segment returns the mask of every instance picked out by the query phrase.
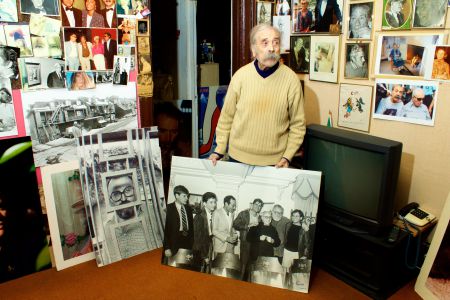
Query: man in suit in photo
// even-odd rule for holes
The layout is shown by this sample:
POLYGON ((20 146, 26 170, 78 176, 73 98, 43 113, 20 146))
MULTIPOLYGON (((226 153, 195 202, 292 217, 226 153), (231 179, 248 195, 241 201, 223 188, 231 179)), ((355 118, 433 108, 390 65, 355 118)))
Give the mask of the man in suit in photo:
POLYGON ((213 237, 214 253, 234 253, 234 249, 237 243, 237 234, 232 226, 234 219, 236 207, 236 200, 233 196, 229 195, 224 198, 224 206, 221 208, 216 210, 213 215, 213 237))
POLYGON ((402 13, 403 7, 403 0, 391 0, 390 6, 390 10, 389 11, 385 11, 385 17, 388 24, 393 28, 398 28, 402 26, 405 22, 405 18, 403 12, 402 13))
POLYGON ((189 192, 186 187, 179 185, 174 187, 175 202, 173 202, 167 205, 167 210, 164 243, 164 256, 168 258, 174 256, 180 248, 183 249, 192 250, 194 240, 194 236, 193 213, 192 209, 188 204, 189 192))
POLYGON ((67 68, 67 70, 76 71, 78 71, 80 64, 78 49, 78 45, 77 41, 78 37, 75 33, 71 33, 69 37, 69 41, 65 41, 64 44, 65 60, 67 68))
POLYGON ((110 34, 109 32, 105 32, 103 37, 104 41, 104 52, 106 67, 106 69, 113 69, 114 63, 114 56, 117 55, 117 41, 112 39, 110 34))
POLYGON ((105 27, 105 23, 104 18, 101 14, 96 11, 96 1, 94 0, 85 0, 85 8, 82 12, 82 27, 90 27, 103 28, 105 27))
POLYGON ((56 63, 55 62, 54 67, 55 71, 54 71, 50 73, 49 74, 47 78, 47 86, 50 88, 64 88, 65 86, 65 79, 64 68, 62 64, 56 63))
POLYGON ((214 193, 210 192, 206 192, 202 197, 202 201, 203 207, 200 213, 196 214, 193 221, 194 223, 194 239, 193 248, 194 260, 194 264, 201 267, 200 270, 205 273, 208 273, 210 268, 209 268, 212 255, 212 238, 213 230, 212 232, 213 223, 212 221, 213 217, 213 213, 217 206, 217 197, 214 193))
POLYGON ((113 28, 117 28, 117 20, 116 5, 116 1, 114 0, 102 0, 105 6, 105 8, 100 10, 100 14, 104 17, 105 23, 105 27, 113 28))
POLYGON ((241 279, 246 281, 249 272, 248 267, 249 258, 250 252, 250 244, 247 240, 247 234, 250 228, 259 224, 260 220, 260 216, 259 214, 263 206, 263 200, 256 198, 253 202, 250 209, 245 210, 240 212, 237 217, 233 222, 233 228, 240 232, 239 240, 240 238, 240 249, 241 271, 241 279))
POLYGON ((81 10, 78 9, 73 7, 74 0, 61 0, 61 16, 62 26, 65 27, 81 27, 82 25, 82 14, 81 10))
POLYGON ((21 5, 21 12, 24 13, 28 13, 39 14, 55 16, 59 14, 58 9, 58 2, 53 0, 22 0, 20 1, 21 5))
POLYGON ((338 4, 336 0, 317 0, 315 11, 315 32, 330 32, 330 26, 333 22, 333 17, 336 17, 338 23, 342 23, 342 14, 338 4))
POLYGON ((294 62, 294 67, 296 71, 301 72, 308 72, 309 70, 309 66, 306 55, 306 51, 304 45, 304 41, 302 37, 297 37, 294 44, 292 61, 294 62))

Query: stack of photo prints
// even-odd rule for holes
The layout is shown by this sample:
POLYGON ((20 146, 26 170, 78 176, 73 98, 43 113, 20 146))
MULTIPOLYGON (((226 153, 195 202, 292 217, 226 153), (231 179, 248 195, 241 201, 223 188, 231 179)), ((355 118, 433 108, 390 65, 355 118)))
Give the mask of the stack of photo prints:
POLYGON ((98 265, 103 266, 162 246, 165 215, 161 157, 156 129, 139 129, 139 101, 145 100, 153 94, 150 39, 150 4, 148 0, 99 0, 4 0, 0 9, 0 164, 2 183, 0 190, 0 283, 54 266, 59 270, 95 258, 98 265))
POLYGON ((256 4, 256 24, 267 23, 279 28, 281 35, 281 61, 299 74, 309 74, 309 80, 337 83, 342 79, 338 104, 338 126, 369 132, 371 113, 373 118, 434 126, 439 82, 448 82, 450 78, 450 46, 446 45, 448 36, 445 28, 448 0, 385 0, 378 2, 370 0, 353 1, 345 0, 282 0, 268 1, 258 0, 256 4), (380 24, 379 30, 374 29, 374 23, 380 24), (375 93, 373 93, 373 81, 375 77, 375 93), (341 42, 344 53, 340 54, 341 42), (338 61, 345 56, 345 62, 338 61))

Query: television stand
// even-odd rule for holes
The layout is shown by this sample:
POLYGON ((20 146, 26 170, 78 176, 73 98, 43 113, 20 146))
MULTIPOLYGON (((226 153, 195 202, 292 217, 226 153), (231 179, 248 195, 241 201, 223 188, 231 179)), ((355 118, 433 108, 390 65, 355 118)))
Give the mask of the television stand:
MULTIPOLYGON (((392 243, 387 241, 388 233, 375 236, 367 233, 358 233, 322 219, 317 228, 314 249, 313 262, 340 279, 369 296, 376 299, 385 299, 409 281, 419 273, 419 269, 410 270, 405 264, 406 256, 410 257, 416 255, 415 251, 417 247, 408 247, 410 253, 406 253, 408 238, 408 233, 401 231, 396 241, 392 243)), ((416 237, 411 237, 410 244, 419 242, 416 237)))

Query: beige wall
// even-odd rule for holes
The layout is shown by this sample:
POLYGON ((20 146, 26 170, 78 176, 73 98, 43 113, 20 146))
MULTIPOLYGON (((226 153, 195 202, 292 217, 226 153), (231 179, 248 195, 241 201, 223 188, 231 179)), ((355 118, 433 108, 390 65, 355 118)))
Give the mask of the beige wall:
MULTIPOLYGON (((403 142, 403 152, 397 192, 397 209, 409 202, 417 202, 424 208, 439 217, 450 189, 450 100, 448 96, 450 92, 450 83, 439 84, 438 99, 436 106, 435 123, 433 127, 400 122, 376 119, 370 119, 370 125, 369 134, 403 142)), ((305 80, 305 107, 308 124, 314 123, 326 125, 329 109, 333 114, 333 126, 337 127, 339 84, 310 81, 308 75, 299 74, 300 79, 305 80)), ((371 80, 348 80, 343 78, 345 56, 344 52, 347 33, 348 9, 348 1, 346 1, 344 24, 344 32, 341 36, 340 52, 339 83, 350 83, 370 85, 374 86, 373 70, 371 80)), ((381 28, 382 0, 375 0, 374 11, 374 37, 371 43, 372 57, 375 55, 375 51, 377 35, 381 28)), ((442 33, 448 33, 448 31, 440 30, 417 31, 413 32, 442 33)), ((450 14, 448 14, 446 25, 450 29, 450 14)), ((374 62, 372 58, 370 68, 373 69, 374 62)), ((409 31, 398 31, 400 35, 409 31)))

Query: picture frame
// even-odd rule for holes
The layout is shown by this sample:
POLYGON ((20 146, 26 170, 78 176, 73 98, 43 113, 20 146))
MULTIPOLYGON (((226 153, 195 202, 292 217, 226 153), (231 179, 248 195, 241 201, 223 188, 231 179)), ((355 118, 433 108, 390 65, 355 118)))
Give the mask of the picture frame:
POLYGON ((292 70, 297 73, 309 74, 310 64, 311 42, 311 35, 295 35, 290 38, 291 49, 289 65, 292 70))
POLYGON ((338 65, 340 37, 339 35, 312 35, 311 38, 310 73, 310 80, 314 80, 334 83, 338 83, 338 65))
POLYGON ((431 46, 443 44, 446 35, 442 34, 414 33, 403 33, 400 35, 397 33, 391 32, 378 35, 376 57, 374 73, 375 77, 383 77, 387 78, 392 77, 417 78, 423 78, 432 67, 432 62, 434 53, 431 46))
POLYGON ((272 12, 273 2, 262 1, 258 1, 257 3, 256 1, 256 24, 263 24, 263 23, 267 24, 271 24, 272 20, 272 12))
POLYGON ((292 12, 290 0, 274 0, 276 1, 271 1, 269 2, 274 2, 274 16, 290 16, 292 12))
POLYGON ((430 299, 437 300, 446 298, 445 290, 448 291, 450 283, 448 271, 448 255, 450 247, 450 193, 446 200, 432 240, 420 272, 414 287, 414 290, 424 299, 430 299), (446 268, 443 262, 447 261, 446 268), (439 272, 439 267, 441 267, 441 271, 445 272, 439 272))
POLYGON ((137 24, 136 22, 137 29, 136 27, 136 32, 138 36, 149 36, 150 34, 150 32, 149 19, 137 19, 137 24))
POLYGON ((435 117, 438 97, 439 82, 435 81, 405 80, 391 79, 376 79, 376 92, 374 97, 373 114, 373 118, 378 119, 390 120, 430 126, 434 126, 435 117))
POLYGON ((324 34, 328 33, 333 34, 340 34, 342 31, 342 23, 344 14, 345 0, 332 0, 328 1, 324 14, 325 18, 319 17, 320 12, 322 11, 320 7, 322 0, 310 0, 306 9, 308 12, 304 11, 303 14, 300 14, 302 9, 301 4, 301 0, 291 0, 292 20, 293 25, 292 32, 295 33, 320 33, 324 34))
POLYGON ((432 1, 422 0, 414 0, 414 10, 412 24, 412 28, 417 29, 443 28, 444 28, 445 24, 448 3, 447 0, 436 0, 432 1))
POLYGON ((450 80, 450 45, 442 45, 438 46, 434 46, 432 52, 434 53, 433 62, 433 67, 425 76, 426 79, 437 80, 447 82, 450 80))
POLYGON ((412 0, 383 0, 383 5, 382 30, 401 30, 410 29, 411 27, 413 12, 412 0))
POLYGON ((48 166, 41 168, 43 185, 48 219, 56 266, 57 270, 61 270, 96 258, 93 251, 86 213, 82 194, 78 161, 70 161, 48 166))
POLYGON ((354 42, 356 43, 345 43, 345 51, 346 55, 345 57, 344 74, 344 78, 349 79, 369 79, 370 54, 370 43, 354 42))
POLYGON ((338 111, 338 119, 337 126, 368 132, 369 132, 370 119, 372 96, 373 87, 365 85, 346 84, 340 83, 340 91, 338 111))
POLYGON ((40 63, 26 62, 25 65, 27 74, 28 82, 28 86, 31 87, 38 85, 41 85, 42 80, 41 75, 41 65, 40 63))
POLYGON ((365 1, 367 2, 349 3, 349 16, 347 34, 347 38, 350 40, 372 40, 373 25, 372 27, 373 21, 374 1, 365 1))

